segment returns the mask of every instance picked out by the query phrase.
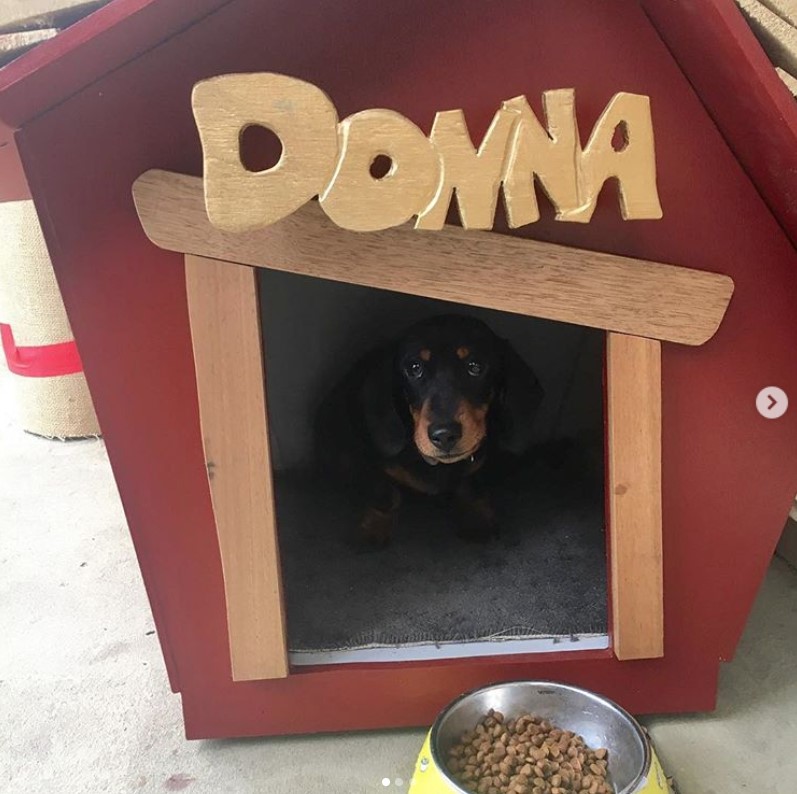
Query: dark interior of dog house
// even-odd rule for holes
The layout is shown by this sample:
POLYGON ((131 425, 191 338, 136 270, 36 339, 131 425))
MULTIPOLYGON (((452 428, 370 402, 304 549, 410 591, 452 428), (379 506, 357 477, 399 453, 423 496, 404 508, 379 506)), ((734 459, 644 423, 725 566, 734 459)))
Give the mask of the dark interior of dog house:
POLYGON ((275 483, 275 497, 291 663, 304 664, 383 661, 608 648, 604 481, 604 334, 594 329, 263 269, 259 276, 271 450, 275 483), (362 505, 317 467, 312 429, 319 404, 330 388, 365 352, 401 336, 408 326, 425 318, 452 312, 478 317, 510 345, 535 372, 545 393, 534 418, 532 446, 517 467, 491 484, 490 497, 498 518, 500 537, 487 543, 470 543, 458 536, 448 508, 428 496, 406 494, 391 543, 379 551, 362 548, 354 534, 362 505))

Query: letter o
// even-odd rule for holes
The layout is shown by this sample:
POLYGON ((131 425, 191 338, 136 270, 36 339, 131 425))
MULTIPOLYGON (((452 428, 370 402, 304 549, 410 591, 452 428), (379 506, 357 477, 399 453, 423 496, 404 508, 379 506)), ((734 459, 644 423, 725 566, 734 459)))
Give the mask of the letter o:
POLYGON ((339 124, 339 153, 337 167, 330 183, 320 198, 321 207, 333 222, 345 229, 362 232, 382 230, 402 224, 423 211, 436 195, 442 175, 440 160, 431 142, 416 125, 397 112, 384 109, 372 109, 353 114, 339 124), (393 164, 387 175, 378 179, 371 175, 370 168, 375 158, 381 155, 389 157, 393 164))

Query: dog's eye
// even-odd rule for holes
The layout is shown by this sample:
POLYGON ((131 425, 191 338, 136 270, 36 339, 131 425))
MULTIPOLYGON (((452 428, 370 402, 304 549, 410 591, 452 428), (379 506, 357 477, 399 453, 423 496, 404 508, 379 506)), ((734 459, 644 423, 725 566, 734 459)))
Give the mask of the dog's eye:
POLYGON ((483 365, 479 362, 474 360, 470 360, 467 365, 468 372, 471 376, 478 377, 483 373, 484 369, 483 365))
POLYGON ((415 360, 410 362, 406 365, 405 370, 407 377, 411 379, 419 379, 423 374, 424 370, 422 362, 415 360))

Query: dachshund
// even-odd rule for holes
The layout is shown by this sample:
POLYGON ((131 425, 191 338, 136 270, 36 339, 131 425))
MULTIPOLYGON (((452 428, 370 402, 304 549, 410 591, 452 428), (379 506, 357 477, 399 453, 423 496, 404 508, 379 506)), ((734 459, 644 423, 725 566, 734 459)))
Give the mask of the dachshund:
POLYGON ((486 494, 485 482, 488 462, 509 458, 516 460, 530 447, 533 418, 544 394, 536 376, 508 342, 498 337, 485 323, 465 315, 440 315, 414 325, 396 341, 367 353, 325 398, 316 417, 316 444, 319 461, 343 476, 370 500, 359 525, 360 540, 368 546, 379 548, 388 544, 395 526, 403 488, 448 501, 454 508, 459 535, 468 540, 484 542, 498 535, 497 521, 486 494))

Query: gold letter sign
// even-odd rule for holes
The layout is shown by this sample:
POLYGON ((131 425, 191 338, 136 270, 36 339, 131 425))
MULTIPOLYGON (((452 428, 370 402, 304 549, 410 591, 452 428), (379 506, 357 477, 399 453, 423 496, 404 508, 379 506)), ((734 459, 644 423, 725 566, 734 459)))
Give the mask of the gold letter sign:
POLYGON ((535 178, 554 206, 559 221, 589 222, 605 180, 617 178, 622 216, 625 220, 662 218, 657 190, 653 131, 648 96, 619 92, 610 100, 582 149, 575 114, 574 89, 547 90, 543 95, 545 125, 539 121, 523 95, 503 102, 479 146, 474 146, 461 109, 438 112, 428 137, 415 124, 397 112, 384 109, 364 110, 340 121, 333 103, 319 88, 298 79, 275 73, 223 75, 197 83, 193 92, 193 109, 203 148, 205 200, 209 219, 219 229, 241 232, 282 220, 316 195, 327 216, 340 227, 355 231, 375 231, 398 226, 416 216, 416 229, 441 230, 455 192, 462 226, 467 229, 491 229, 502 184, 509 225, 514 228, 539 220, 535 178), (240 137, 249 126, 263 126, 279 136, 283 154, 275 166, 255 173, 241 163, 240 137), (388 162, 387 173, 372 175, 372 166, 378 157, 388 162))

